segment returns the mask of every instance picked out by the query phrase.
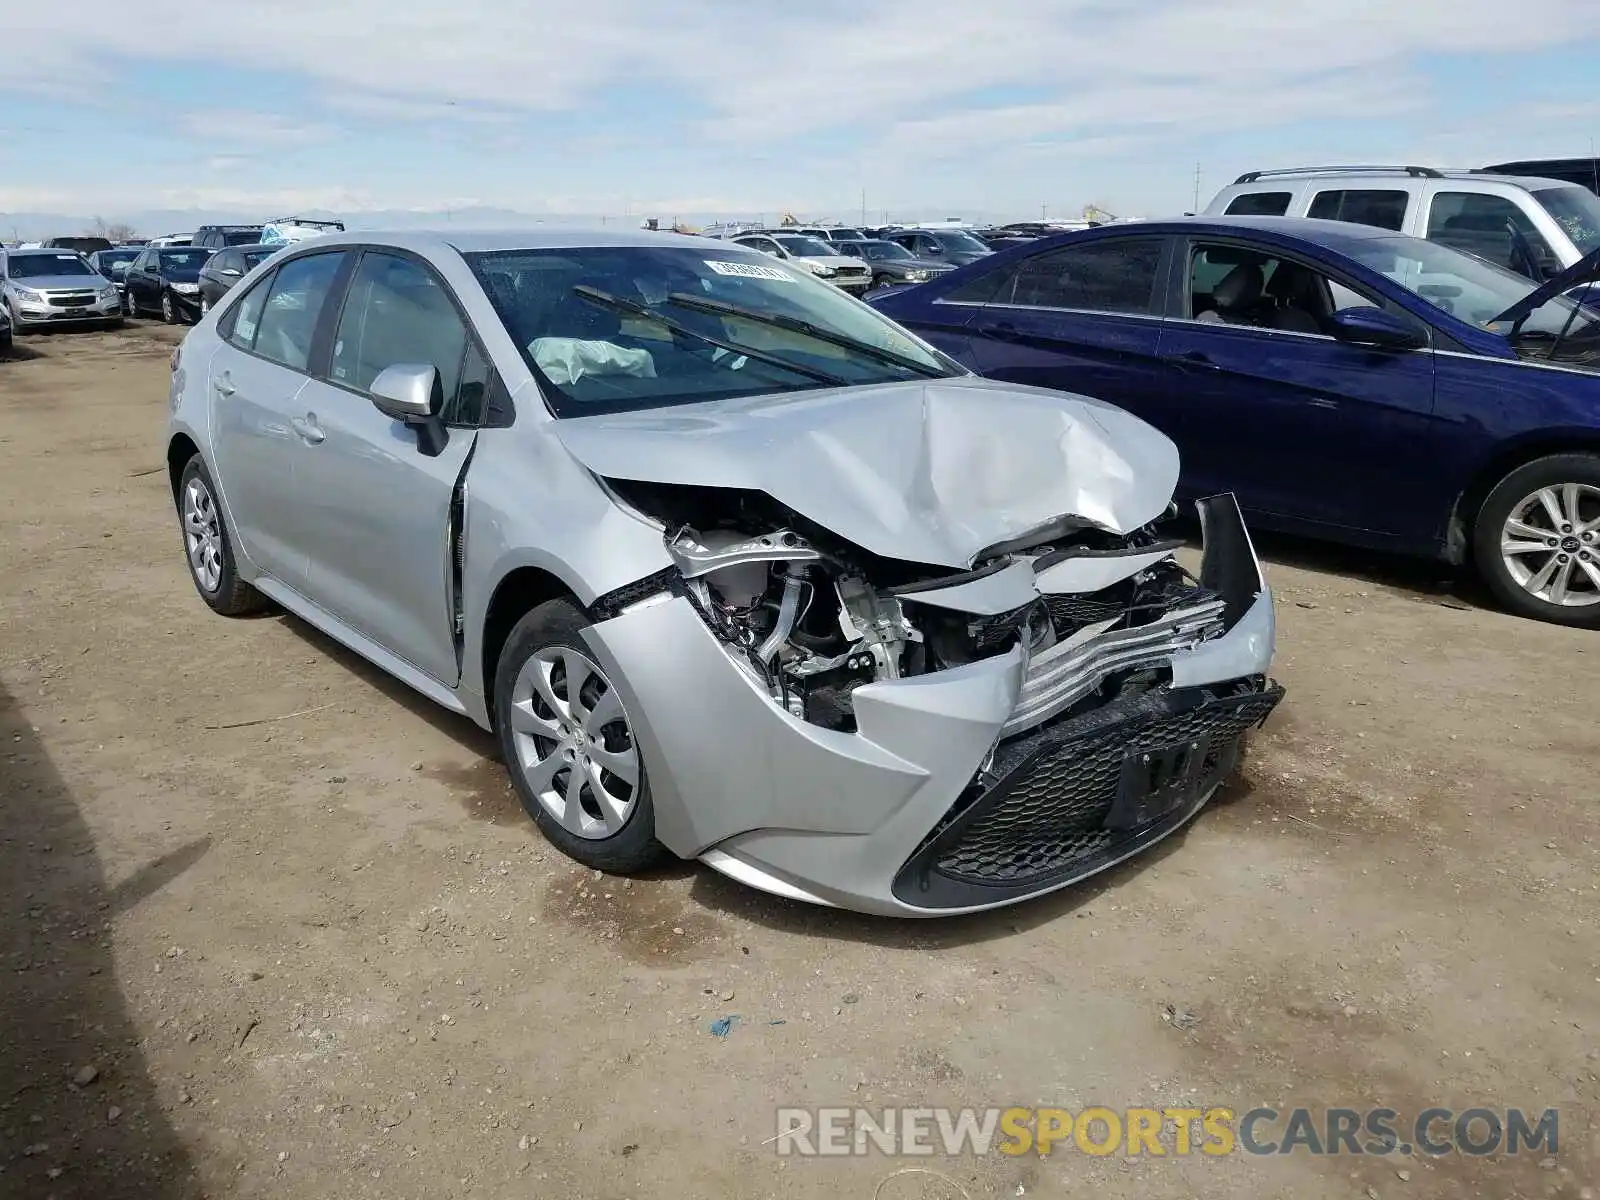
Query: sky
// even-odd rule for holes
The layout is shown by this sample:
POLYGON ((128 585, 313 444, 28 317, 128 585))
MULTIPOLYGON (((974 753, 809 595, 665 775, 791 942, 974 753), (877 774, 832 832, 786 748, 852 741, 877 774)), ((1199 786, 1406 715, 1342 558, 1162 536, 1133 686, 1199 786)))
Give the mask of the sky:
POLYGON ((844 219, 870 218, 1074 216, 1091 202, 1116 215, 1163 215, 1194 208, 1198 164, 1200 204, 1242 170, 1320 162, 1390 162, 1472 167, 1510 158, 1590 154, 1600 107, 1600 0, 857 0, 654 0, 250 0, 75 0, 71 4, 17 0, 0 12, 0 228, 16 212, 91 214, 113 219, 156 208, 243 212, 503 209, 620 218, 762 214, 844 219))

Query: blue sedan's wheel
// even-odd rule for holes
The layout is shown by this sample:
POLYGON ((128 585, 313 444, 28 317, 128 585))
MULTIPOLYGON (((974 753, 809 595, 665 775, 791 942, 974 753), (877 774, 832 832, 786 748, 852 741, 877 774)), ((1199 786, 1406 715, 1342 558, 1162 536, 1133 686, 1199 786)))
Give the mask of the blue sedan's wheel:
POLYGON ((1512 471, 1487 497, 1479 514, 1474 538, 1477 563, 1487 583, 1507 607, 1524 615, 1559 624, 1600 628, 1600 455, 1579 453, 1548 456, 1512 471))

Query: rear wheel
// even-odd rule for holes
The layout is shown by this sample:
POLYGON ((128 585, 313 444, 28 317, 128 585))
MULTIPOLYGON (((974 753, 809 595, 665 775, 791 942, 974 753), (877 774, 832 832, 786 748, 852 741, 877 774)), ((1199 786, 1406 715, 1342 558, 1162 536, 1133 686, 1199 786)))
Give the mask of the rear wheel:
POLYGON ((1476 563, 1490 589, 1513 612, 1551 623, 1600 629, 1600 454, 1574 453, 1548 456, 1515 469, 1488 495, 1480 511, 1473 534, 1476 563))
POLYGON ((243 615, 266 608, 268 602, 260 593, 239 578, 230 538, 217 501, 215 489, 202 458, 197 453, 187 463, 180 477, 177 500, 186 559, 194 585, 204 601, 220 615, 243 615))
POLYGON ((494 691, 495 716, 502 754, 523 807, 554 846, 587 867, 618 873, 636 872, 662 859, 667 851, 655 840, 653 810, 641 755, 621 697, 581 635, 590 622, 580 608, 566 599, 544 602, 522 618, 511 632, 497 667, 494 691))

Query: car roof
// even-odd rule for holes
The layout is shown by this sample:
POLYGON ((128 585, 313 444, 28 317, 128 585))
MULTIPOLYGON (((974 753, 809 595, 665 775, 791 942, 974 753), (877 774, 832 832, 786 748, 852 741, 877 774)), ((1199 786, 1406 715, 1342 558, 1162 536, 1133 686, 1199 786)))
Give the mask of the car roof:
POLYGON ((1075 240, 1097 239, 1109 236, 1122 237, 1147 236, 1151 234, 1209 234, 1222 235, 1256 232, 1296 238, 1335 248, 1339 243, 1384 239, 1411 239, 1401 232, 1357 223, 1315 218, 1237 215, 1202 215, 1104 226, 1084 230, 1066 231, 1059 235, 1029 241, 1025 245, 1039 247, 1069 238, 1075 240))

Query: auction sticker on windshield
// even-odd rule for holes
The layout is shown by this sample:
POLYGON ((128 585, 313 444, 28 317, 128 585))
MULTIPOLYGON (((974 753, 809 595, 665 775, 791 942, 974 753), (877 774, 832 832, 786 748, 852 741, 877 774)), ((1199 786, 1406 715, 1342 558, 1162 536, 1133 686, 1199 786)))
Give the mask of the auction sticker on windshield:
POLYGON ((767 279, 788 282, 794 281, 795 276, 780 268, 747 263, 705 260, 705 265, 722 275, 767 279))

